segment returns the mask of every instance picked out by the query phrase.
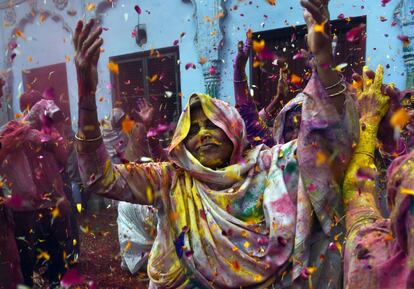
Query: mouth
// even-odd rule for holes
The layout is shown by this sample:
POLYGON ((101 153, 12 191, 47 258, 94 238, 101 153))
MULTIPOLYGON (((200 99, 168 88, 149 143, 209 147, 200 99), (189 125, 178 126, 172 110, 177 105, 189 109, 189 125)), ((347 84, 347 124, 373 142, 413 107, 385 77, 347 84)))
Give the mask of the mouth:
POLYGON ((218 144, 212 143, 206 143, 201 145, 196 149, 199 150, 208 150, 213 148, 218 147, 218 144))

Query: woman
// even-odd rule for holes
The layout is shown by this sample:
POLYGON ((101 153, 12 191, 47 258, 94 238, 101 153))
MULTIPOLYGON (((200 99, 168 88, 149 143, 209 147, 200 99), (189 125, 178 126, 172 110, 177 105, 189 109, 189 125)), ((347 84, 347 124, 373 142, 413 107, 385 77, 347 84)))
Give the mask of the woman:
POLYGON ((300 94, 288 102, 277 115, 276 119, 274 118, 279 99, 285 98, 287 93, 286 72, 285 68, 280 68, 276 94, 269 104, 269 105, 258 112, 255 102, 249 91, 245 69, 246 64, 251 51, 251 43, 252 39, 248 37, 244 45, 242 41, 238 43, 238 52, 234 64, 234 89, 236 106, 246 125, 247 135, 249 142, 254 146, 258 145, 263 143, 270 147, 276 144, 281 144, 297 139, 300 123, 302 104, 304 97, 300 94), (273 131, 268 127, 269 122, 274 126, 273 131))
POLYGON ((414 151, 410 151, 406 154, 395 159, 388 169, 387 175, 388 179, 387 190, 389 204, 391 211, 390 219, 384 218, 376 204, 376 170, 374 154, 377 141, 377 134, 382 119, 387 112, 389 104, 389 98, 381 93, 383 69, 379 65, 373 84, 368 78, 365 68, 364 73, 364 88, 358 91, 358 99, 360 114, 361 135, 348 169, 344 183, 344 200, 346 212, 347 238, 345 253, 345 287, 369 289, 414 288, 414 270, 412 264, 414 260, 414 240, 412 231, 414 227, 414 151))
POLYGON ((271 286, 278 288, 307 287, 309 283, 317 288, 341 288, 341 258, 338 250, 328 250, 329 243, 336 241, 341 227, 335 211, 340 201, 338 188, 351 151, 352 142, 356 140, 356 115, 352 98, 345 95, 346 87, 334 70, 322 68, 332 63, 331 43, 326 34, 314 32, 314 26, 325 22, 328 16, 327 1, 302 1, 309 33, 309 46, 320 64, 305 92, 307 96, 304 105, 301 130, 299 139, 270 149, 262 145, 249 150, 243 121, 237 111, 226 103, 202 94, 193 94, 180 118, 169 151, 169 162, 141 164, 112 165, 102 143, 96 109, 95 93, 97 81, 96 65, 103 40, 99 38, 101 27, 91 33, 94 22, 89 22, 83 29, 83 23, 79 21, 74 38, 79 88, 79 130, 77 135, 80 166, 85 183, 102 195, 130 202, 154 205, 158 210, 157 235, 151 252, 148 267, 151 288, 265 288, 271 286), (319 160, 323 154, 325 161, 319 160), (320 174, 315 177, 315 169, 320 174), (325 91, 324 86, 332 89, 325 91))

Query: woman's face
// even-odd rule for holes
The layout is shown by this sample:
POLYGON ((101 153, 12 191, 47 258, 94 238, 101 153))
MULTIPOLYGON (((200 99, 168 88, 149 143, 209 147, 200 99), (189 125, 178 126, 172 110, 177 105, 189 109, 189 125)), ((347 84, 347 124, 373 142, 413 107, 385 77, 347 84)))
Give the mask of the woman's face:
POLYGON ((233 144, 222 129, 213 124, 205 115, 201 107, 197 107, 191 110, 191 123, 190 130, 184 142, 185 146, 192 154, 195 157, 199 160, 202 165, 214 169, 224 167, 229 163, 233 149, 233 144))

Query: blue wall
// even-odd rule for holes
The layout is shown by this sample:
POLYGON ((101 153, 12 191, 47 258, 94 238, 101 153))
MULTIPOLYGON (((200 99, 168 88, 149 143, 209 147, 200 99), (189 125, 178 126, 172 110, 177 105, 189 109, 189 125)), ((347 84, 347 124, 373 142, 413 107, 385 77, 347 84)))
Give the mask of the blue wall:
MULTIPOLYGON (((102 16, 103 26, 109 29, 103 33, 105 51, 101 56, 99 68, 100 80, 97 96, 104 97, 104 101, 98 103, 101 118, 109 115, 111 108, 111 97, 109 73, 107 67, 108 57, 117 55, 170 46, 184 31, 185 35, 180 42, 181 76, 181 84, 184 105, 190 93, 204 91, 204 86, 201 68, 198 62, 198 56, 193 43, 195 32, 195 24, 193 18, 194 6, 181 0, 149 0, 133 1, 119 0, 114 8, 107 9, 102 16), (142 47, 138 47, 130 34, 137 23, 137 14, 133 8, 138 2, 142 10, 139 23, 146 23, 148 43, 142 47), (189 62, 197 64, 197 69, 185 70, 184 65, 189 62)), ((276 6, 269 5, 266 0, 229 0, 223 2, 228 12, 223 21, 225 36, 222 54, 223 68, 221 91, 222 98, 232 103, 234 102, 232 77, 233 61, 238 40, 245 40, 245 33, 249 27, 255 32, 303 24, 302 11, 298 1, 286 0, 278 0, 276 6), (237 5, 237 10, 232 9, 237 5)), ((397 37, 401 32, 398 26, 392 27, 393 11, 397 4, 397 0, 393 0, 385 7, 381 7, 381 0, 335 0, 330 3, 331 18, 336 19, 342 12, 346 17, 353 16, 367 15, 367 64, 374 69, 378 63, 391 65, 386 71, 385 82, 395 82, 400 89, 405 86, 404 65, 402 59, 402 43, 397 37), (386 17, 388 21, 380 22, 380 16, 386 17)), ((13 111, 18 113, 19 86, 21 82, 21 70, 29 68, 64 62, 66 54, 73 57, 73 51, 71 47, 71 35, 62 28, 62 23, 47 19, 42 25, 37 21, 26 26, 24 33, 29 38, 25 41, 18 39, 19 53, 12 66, 13 78, 13 111), (33 61, 28 64, 27 55, 32 56, 33 61)), ((44 9, 55 12, 62 16, 65 23, 74 28, 77 19, 82 17, 89 18, 94 16, 94 11, 86 11, 85 4, 94 1, 72 0, 64 11, 57 11, 51 2, 38 1, 38 11, 44 9), (66 13, 69 8, 79 11, 73 18, 66 13)), ((76 121, 77 86, 73 61, 67 62, 68 80, 72 118, 76 121)), ((0 43, 5 51, 6 45, 10 38, 12 28, 2 27, 0 43)), ((29 4, 23 3, 16 7, 18 20, 30 12, 29 4)), ((5 54, 1 54, 1 64, 6 68, 5 54)), ((1 10, 0 15, 4 16, 5 11, 1 10)))

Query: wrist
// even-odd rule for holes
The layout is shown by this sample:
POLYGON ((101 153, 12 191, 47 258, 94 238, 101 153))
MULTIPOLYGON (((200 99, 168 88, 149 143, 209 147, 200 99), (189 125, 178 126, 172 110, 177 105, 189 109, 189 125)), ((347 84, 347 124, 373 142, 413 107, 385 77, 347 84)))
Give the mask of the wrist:
POLYGON ((325 69, 330 68, 333 64, 333 62, 332 49, 328 49, 326 50, 324 49, 319 52, 314 54, 314 57, 316 61, 316 65, 319 67, 323 67, 325 69))
POLYGON ((236 81, 242 81, 247 80, 247 76, 245 72, 239 72, 235 71, 234 74, 233 80, 236 81))

